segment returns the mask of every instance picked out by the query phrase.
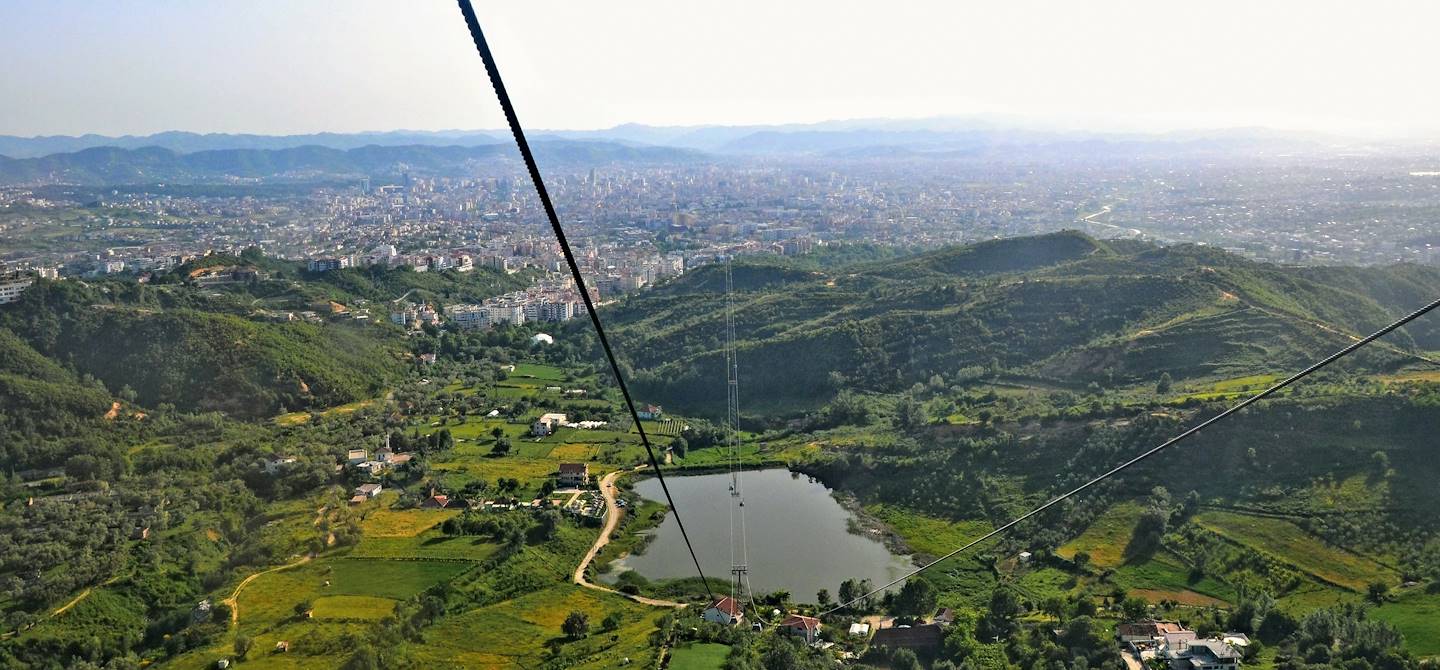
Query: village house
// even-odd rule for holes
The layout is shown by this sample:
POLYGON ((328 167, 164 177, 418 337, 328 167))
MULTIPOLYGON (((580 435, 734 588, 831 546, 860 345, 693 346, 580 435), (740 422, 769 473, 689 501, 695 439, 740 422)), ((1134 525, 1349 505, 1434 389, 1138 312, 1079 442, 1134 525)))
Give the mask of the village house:
POLYGON ((804 639, 807 644, 814 643, 818 638, 822 625, 818 618, 795 614, 791 614, 778 625, 779 630, 791 635, 804 639))
POLYGON ((297 458, 284 456, 276 456, 267 460, 264 464, 263 468, 266 473, 270 475, 275 475, 287 467, 297 462, 297 458))
POLYGON ((562 413, 546 413, 537 419, 531 426, 531 435, 538 437, 543 437, 553 434, 556 430, 567 422, 567 415, 562 413))
POLYGON ((359 496, 364 496, 365 499, 372 499, 378 496, 382 490, 382 486, 377 483, 367 483, 359 486, 354 489, 354 495, 359 496))
POLYGON ((589 484, 590 479, 588 463, 561 463, 559 467, 557 478, 557 483, 563 487, 582 487, 589 484))
POLYGON ((347 462, 352 465, 356 465, 369 461, 367 451, 364 449, 350 449, 347 453, 347 462))
POLYGON ((450 505, 450 501, 447 495, 437 493, 435 488, 431 487, 429 494, 420 504, 420 508, 431 509, 442 509, 446 508, 450 505))
POLYGON ((648 404, 637 412, 638 417, 643 420, 660 420, 663 416, 663 410, 659 405, 648 404))
POLYGON ((709 605, 702 613, 702 619, 709 622, 725 625, 737 625, 741 623, 744 617, 741 608, 735 600, 725 595, 709 605))

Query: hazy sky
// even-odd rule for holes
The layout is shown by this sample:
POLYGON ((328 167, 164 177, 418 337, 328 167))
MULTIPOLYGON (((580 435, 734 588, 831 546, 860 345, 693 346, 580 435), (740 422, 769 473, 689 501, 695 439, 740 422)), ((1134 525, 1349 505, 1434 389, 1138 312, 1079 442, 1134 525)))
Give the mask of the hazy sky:
MULTIPOLYGON (((476 0, 477 10, 525 125, 536 128, 595 128, 630 122, 665 124, 804 122, 846 118, 1008 114, 1102 130, 1255 125, 1352 133, 1440 135, 1440 87, 1435 86, 1440 2, 1351 1, 955 1, 735 0, 696 2, 670 0, 476 0)), ((455 4, 444 0, 354 0, 140 1, 0 0, 0 134, 147 133, 171 129, 256 133, 501 127, 503 122, 455 4)))

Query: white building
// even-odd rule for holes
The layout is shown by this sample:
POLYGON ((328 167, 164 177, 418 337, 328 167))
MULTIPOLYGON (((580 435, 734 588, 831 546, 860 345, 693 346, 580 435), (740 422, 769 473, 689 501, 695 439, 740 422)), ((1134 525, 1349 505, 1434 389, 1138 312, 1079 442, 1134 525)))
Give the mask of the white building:
POLYGON ((0 276, 0 304, 5 304, 17 301, 26 289, 33 285, 35 279, 31 276, 15 272, 0 276))

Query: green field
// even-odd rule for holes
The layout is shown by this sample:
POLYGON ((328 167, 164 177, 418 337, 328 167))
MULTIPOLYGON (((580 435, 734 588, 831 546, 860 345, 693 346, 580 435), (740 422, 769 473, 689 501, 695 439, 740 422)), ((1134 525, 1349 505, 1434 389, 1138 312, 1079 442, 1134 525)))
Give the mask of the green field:
POLYGON ((449 616, 427 632, 426 643, 415 650, 418 660, 437 667, 494 668, 537 667, 542 659, 550 659, 554 667, 607 669, 621 667, 628 657, 636 667, 644 667, 656 651, 649 647, 648 637, 664 610, 640 605, 619 597, 571 585, 559 585, 510 600, 449 616), (561 623, 572 610, 589 615, 592 634, 578 640, 566 640, 561 633, 561 623), (620 612, 623 621, 616 631, 603 633, 599 630, 602 619, 610 612, 620 612))
POLYGON ((864 510, 892 528, 915 551, 933 556, 946 554, 991 530, 988 523, 976 520, 952 521, 923 515, 916 512, 888 505, 869 505, 864 510))
POLYGON ((440 582, 446 581, 469 569, 470 565, 464 562, 412 560, 393 560, 355 558, 330 560, 326 564, 330 571, 331 586, 321 590, 326 594, 371 596, 398 599, 409 598, 440 582))
POLYGON ((397 602, 393 599, 365 596, 336 595, 318 598, 314 602, 313 617, 317 619, 368 620, 379 620, 391 615, 397 602))
MULTIPOLYGON (((367 537, 413 537, 442 523, 447 519, 459 515, 459 510, 439 509, 432 510, 424 509, 392 510, 382 506, 366 513, 361 524, 362 533, 367 537)), ((394 498, 385 498, 382 493, 382 502, 387 502, 394 498)))
POLYGON ((1056 554, 1071 560, 1078 551, 1087 552, 1091 557, 1092 564, 1100 569, 1119 567, 1124 561, 1124 554, 1143 509, 1138 503, 1131 501, 1114 504, 1104 512, 1078 537, 1057 549, 1056 554))
POLYGON ((1179 558, 1167 552, 1161 552, 1145 562, 1122 565, 1117 568, 1113 579, 1118 584, 1153 602, 1169 599, 1188 605, 1217 604, 1211 601, 1233 602, 1236 596, 1233 588, 1207 575, 1195 582, 1190 579, 1190 571, 1179 558))
POLYGON ((482 561, 493 555, 500 547, 476 537, 462 536, 454 537, 446 536, 438 531, 431 530, 412 537, 375 537, 365 536, 349 556, 355 558, 415 558, 482 561))
POLYGON ((1440 656, 1440 594, 1428 594, 1415 590, 1377 608, 1371 613, 1374 618, 1391 623, 1404 634, 1407 648, 1418 656, 1440 656))
POLYGON ((673 670, 721 670, 729 653, 729 647, 723 644, 711 643, 698 643, 675 647, 672 651, 669 667, 673 670))
POLYGON ((1393 570, 1361 555, 1327 545, 1320 539, 1285 520, 1217 511, 1206 511, 1195 516, 1195 523, 1230 540, 1270 554, 1323 581, 1363 593, 1371 582, 1391 584, 1399 583, 1399 575, 1393 570))

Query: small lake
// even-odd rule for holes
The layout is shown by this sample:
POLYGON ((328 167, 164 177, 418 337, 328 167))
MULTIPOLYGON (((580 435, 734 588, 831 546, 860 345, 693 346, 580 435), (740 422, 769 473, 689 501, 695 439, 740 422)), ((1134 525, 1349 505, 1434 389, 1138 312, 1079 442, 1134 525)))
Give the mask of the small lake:
MULTIPOLYGON (((813 602, 818 589, 828 589, 834 599, 843 580, 869 578, 875 587, 893 580, 913 567, 907 558, 892 554, 881 541, 849 532, 849 522, 854 517, 831 496, 829 488, 805 475, 793 476, 786 468, 743 472, 740 485, 744 495, 750 581, 756 595, 786 589, 796 600, 813 602)), ((731 566, 729 473, 670 477, 666 479, 707 576, 721 581, 728 580, 731 566)), ((672 514, 666 516, 643 554, 628 556, 614 563, 606 582, 628 569, 652 579, 695 576, 695 569, 672 514)), ((647 498, 663 502, 664 496, 658 481, 652 477, 636 484, 636 492, 647 498)))

